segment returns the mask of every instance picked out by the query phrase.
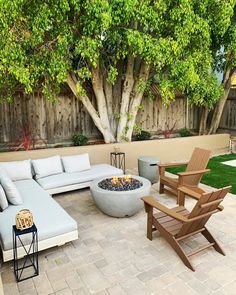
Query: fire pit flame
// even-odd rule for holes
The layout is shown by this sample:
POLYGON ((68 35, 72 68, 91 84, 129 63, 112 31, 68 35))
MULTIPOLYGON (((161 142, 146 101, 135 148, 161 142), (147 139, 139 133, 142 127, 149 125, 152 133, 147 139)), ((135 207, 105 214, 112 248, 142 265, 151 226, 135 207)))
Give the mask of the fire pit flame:
POLYGON ((120 185, 126 182, 129 183, 131 182, 131 175, 126 175, 122 177, 115 177, 117 176, 112 177, 111 182, 113 185, 120 185))
POLYGON ((131 175, 125 175, 124 178, 125 181, 129 183, 131 182, 131 175))
POLYGON ((113 185, 118 185, 120 182, 119 178, 117 177, 112 177, 111 181, 113 185))

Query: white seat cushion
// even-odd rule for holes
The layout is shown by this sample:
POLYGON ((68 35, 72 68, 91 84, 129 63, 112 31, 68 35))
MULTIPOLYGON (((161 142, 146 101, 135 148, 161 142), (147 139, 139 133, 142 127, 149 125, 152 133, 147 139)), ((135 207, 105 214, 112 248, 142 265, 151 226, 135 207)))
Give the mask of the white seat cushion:
POLYGON ((19 205, 23 203, 21 196, 17 188, 10 178, 5 172, 3 169, 4 168, 1 168, 0 173, 0 183, 4 190, 7 197, 8 201, 9 202, 14 205, 19 205))
POLYGON ((90 161, 89 159, 89 155, 87 153, 83 154, 70 156, 61 157, 65 172, 70 173, 83 171, 91 169, 90 161))
POLYGON ((88 182, 100 177, 107 177, 111 176, 122 175, 123 171, 110 165, 106 164, 99 164, 97 165, 92 165, 90 170, 82 171, 83 172, 67 173, 63 173, 42 178, 38 179, 37 180, 37 181, 43 188, 47 190, 60 187, 86 182, 88 182))
POLYGON ((60 156, 55 156, 51 157, 41 159, 33 160, 32 159, 32 163, 34 170, 35 174, 35 178, 38 179, 44 177, 46 177, 52 175, 59 174, 63 172, 63 169, 60 156))
MULTIPOLYGON (((4 211, 0 213, 0 244, 3 250, 7 250, 12 249, 12 225, 15 224, 15 216, 17 212, 25 208, 29 209, 32 213, 35 224, 38 230, 38 237, 40 241, 71 232, 77 230, 77 223, 53 198, 33 180, 25 180, 14 182, 17 188, 22 196, 24 203, 18 206, 8 206, 4 211)), ((30 235, 24 235, 24 237, 22 236, 24 243, 30 243, 30 235)))
POLYGON ((4 190, 2 186, 0 184, 0 207, 1 211, 5 210, 8 206, 8 203, 6 195, 4 190))
POLYGON ((31 167, 31 163, 30 160, 23 160, 25 161, 20 161, 4 162, 0 162, 0 166, 4 168, 8 175, 11 179, 13 181, 28 179, 32 179, 31 167))

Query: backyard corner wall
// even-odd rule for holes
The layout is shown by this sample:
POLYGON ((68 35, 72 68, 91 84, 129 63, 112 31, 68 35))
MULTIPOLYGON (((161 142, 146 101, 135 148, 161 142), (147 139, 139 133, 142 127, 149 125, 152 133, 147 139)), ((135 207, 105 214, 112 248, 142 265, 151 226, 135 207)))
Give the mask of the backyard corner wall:
POLYGON ((89 153, 92 164, 105 163, 110 163, 110 152, 114 151, 114 147, 119 147, 122 152, 125 152, 126 156, 126 168, 132 169, 137 167, 137 160, 140 155, 152 155, 159 156, 162 163, 177 161, 185 161, 189 159, 195 146, 211 150, 213 155, 221 154, 229 152, 229 134, 218 134, 214 135, 209 135, 188 137, 145 141, 137 141, 128 143, 91 145, 78 147, 58 148, 35 150, 28 151, 8 152, 0 153, 0 161, 10 161, 28 159, 34 159, 52 156, 55 155, 69 155, 85 153, 89 153))

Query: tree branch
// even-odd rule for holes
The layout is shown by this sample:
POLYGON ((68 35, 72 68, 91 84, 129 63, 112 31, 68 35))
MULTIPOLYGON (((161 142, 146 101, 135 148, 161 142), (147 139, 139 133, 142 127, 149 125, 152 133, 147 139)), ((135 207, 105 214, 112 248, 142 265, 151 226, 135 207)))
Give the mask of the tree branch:
POLYGON ((113 111, 113 91, 112 84, 107 81, 106 77, 104 77, 104 81, 103 81, 105 96, 106 100, 107 110, 109 120, 111 128, 114 135, 114 131, 115 131, 113 127, 114 116, 113 111))
POLYGON ((127 133, 126 135, 129 140, 131 140, 133 129, 138 111, 138 107, 140 106, 143 96, 145 90, 144 88, 140 90, 139 88, 139 84, 141 80, 144 83, 146 83, 149 77, 150 71, 150 65, 144 62, 142 62, 140 69, 139 77, 135 83, 133 91, 134 95, 131 103, 130 104, 129 111, 130 119, 128 120, 127 127, 127 133))
POLYGON ((78 93, 76 86, 77 82, 78 82, 74 74, 69 74, 66 81, 69 87, 75 96, 79 99, 80 99, 86 109, 92 118, 95 124, 100 131, 102 134, 103 132, 103 128, 99 117, 96 110, 87 96, 79 96, 78 93))
POLYGON ((110 124, 108 115, 108 111, 106 102, 106 98, 104 93, 103 84, 103 78, 100 69, 100 65, 98 64, 96 68, 92 68, 92 82, 93 88, 97 101, 98 110, 101 123, 104 129, 107 129, 110 133, 111 131, 110 124))
POLYGON ((117 138, 118 142, 122 140, 123 133, 124 133, 127 122, 127 114, 129 106, 130 95, 133 88, 134 82, 133 69, 134 71, 134 57, 130 55, 128 57, 127 64, 125 80, 124 82, 122 95, 121 102, 120 113, 120 117, 117 132, 117 138))
POLYGON ((107 107, 108 117, 111 118, 112 114, 112 101, 113 93, 112 84, 107 81, 105 77, 104 79, 104 83, 103 81, 104 87, 105 96, 107 107))
POLYGON ((235 71, 231 71, 233 70, 229 67, 227 68, 226 68, 224 76, 223 81, 224 92, 222 96, 218 102, 214 110, 213 117, 212 115, 211 125, 208 134, 216 133, 217 130, 219 126, 221 118, 224 108, 226 102, 230 91, 232 80, 232 79, 236 73, 235 71))

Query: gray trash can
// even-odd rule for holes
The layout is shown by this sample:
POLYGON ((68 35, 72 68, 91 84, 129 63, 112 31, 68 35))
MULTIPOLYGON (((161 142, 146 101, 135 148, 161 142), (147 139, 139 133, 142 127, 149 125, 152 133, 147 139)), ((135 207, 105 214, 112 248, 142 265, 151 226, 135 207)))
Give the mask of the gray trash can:
POLYGON ((158 165, 160 162, 160 158, 155 156, 142 156, 138 158, 138 168, 139 176, 149 179, 152 184, 155 183, 157 183, 159 179, 159 172, 158 165))

